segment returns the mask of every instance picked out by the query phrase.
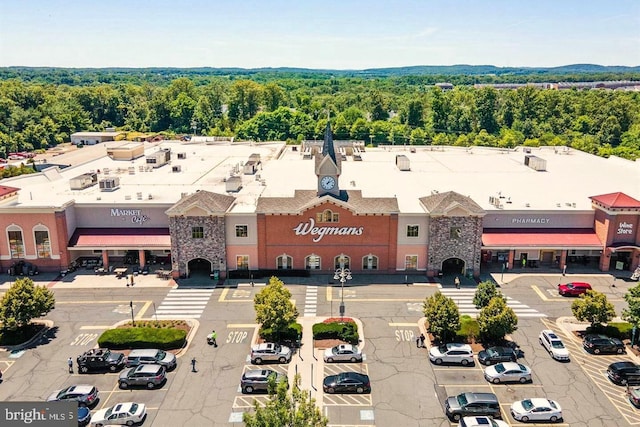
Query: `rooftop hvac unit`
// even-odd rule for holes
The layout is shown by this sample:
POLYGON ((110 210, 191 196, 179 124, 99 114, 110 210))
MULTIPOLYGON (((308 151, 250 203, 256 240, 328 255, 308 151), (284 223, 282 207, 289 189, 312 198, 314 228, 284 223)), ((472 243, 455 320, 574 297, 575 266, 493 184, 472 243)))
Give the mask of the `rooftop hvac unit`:
POLYGON ((186 159, 186 153, 182 152, 184 153, 177 153, 177 158, 180 159, 186 159))
POLYGON ((125 195, 125 200, 131 200, 131 195, 125 195))
POLYGON ((529 167, 537 171, 546 171, 546 160, 541 158, 534 155, 525 155, 524 164, 529 167))
POLYGON ((132 166, 128 168, 128 173, 131 175, 135 175, 135 167, 132 166))
POLYGON ((181 172, 181 165, 173 165, 172 167, 172 171, 173 173, 177 173, 181 172))
POLYGON ((136 196, 138 200, 142 200, 142 192, 138 192, 137 191, 136 196))
POLYGON ((112 178, 106 178, 99 181, 99 185, 100 191, 113 191, 119 188, 119 179, 118 177, 114 177, 112 178))
POLYGON ((148 199, 151 200, 153 199, 153 195, 152 194, 148 194, 148 199))
POLYGON ((181 194, 181 198, 183 198, 187 196, 188 196, 189 193, 185 192, 182 192, 181 194))

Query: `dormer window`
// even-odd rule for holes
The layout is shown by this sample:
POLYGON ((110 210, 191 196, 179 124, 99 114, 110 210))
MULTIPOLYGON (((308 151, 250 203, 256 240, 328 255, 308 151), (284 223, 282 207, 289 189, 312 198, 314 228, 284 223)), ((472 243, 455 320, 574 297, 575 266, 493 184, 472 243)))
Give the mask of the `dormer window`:
POLYGON ((335 223, 339 222, 339 214, 337 213, 332 212, 331 210, 327 209, 326 211, 320 212, 316 214, 316 222, 321 223, 335 223))

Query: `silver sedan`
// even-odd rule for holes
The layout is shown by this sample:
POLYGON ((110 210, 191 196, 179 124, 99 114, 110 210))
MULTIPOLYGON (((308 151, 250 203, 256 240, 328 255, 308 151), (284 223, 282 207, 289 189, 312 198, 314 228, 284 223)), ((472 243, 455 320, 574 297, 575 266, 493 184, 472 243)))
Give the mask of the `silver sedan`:
POLYGON ((341 344, 334 347, 326 349, 324 355, 324 361, 329 363, 334 362, 362 362, 363 357, 361 351, 357 346, 349 344, 341 344))
POLYGON ((486 368, 484 372, 484 376, 487 381, 497 384, 503 382, 517 382, 524 383, 532 381, 531 370, 529 367, 519 363, 513 362, 504 362, 486 368))

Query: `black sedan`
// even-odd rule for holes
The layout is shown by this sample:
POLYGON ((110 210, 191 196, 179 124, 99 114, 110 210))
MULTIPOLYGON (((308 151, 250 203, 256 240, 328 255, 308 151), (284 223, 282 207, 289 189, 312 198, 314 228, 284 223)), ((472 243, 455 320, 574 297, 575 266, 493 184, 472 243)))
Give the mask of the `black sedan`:
POLYGON ((362 374, 355 372, 343 372, 338 374, 325 377, 323 383, 323 389, 325 393, 369 393, 371 390, 369 375, 362 374))
POLYGON ((607 371, 607 375, 612 382, 618 385, 629 385, 633 386, 640 385, 640 366, 630 361, 619 361, 621 362, 616 362, 609 365, 607 371))
POLYGON ((584 349, 594 354, 609 353, 621 354, 625 352, 624 344, 618 339, 599 334, 589 334, 584 337, 583 344, 584 349))
POLYGON ((490 365, 502 362, 517 362, 517 356, 514 350, 507 347, 496 346, 494 347, 490 347, 478 353, 478 359, 482 364, 486 365, 490 365))

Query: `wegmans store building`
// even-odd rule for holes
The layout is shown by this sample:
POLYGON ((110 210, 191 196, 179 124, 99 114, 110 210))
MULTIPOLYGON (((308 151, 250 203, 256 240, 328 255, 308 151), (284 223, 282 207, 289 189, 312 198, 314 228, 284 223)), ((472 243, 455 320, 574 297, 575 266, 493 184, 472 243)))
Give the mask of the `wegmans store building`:
POLYGON ((333 141, 329 125, 323 141, 307 141, 295 146, 278 143, 248 143, 210 140, 194 137, 190 142, 164 141, 157 143, 114 142, 85 147, 87 160, 63 169, 52 167, 36 174, 3 180, 0 192, 0 266, 4 272, 35 265, 39 271, 63 271, 75 260, 92 260, 107 268, 127 264, 162 263, 175 277, 197 274, 226 277, 327 274, 344 265, 357 273, 437 275, 443 273, 478 275, 484 266, 563 268, 577 262, 603 270, 633 271, 640 263, 640 163, 616 158, 604 159, 567 148, 519 148, 511 150, 479 147, 407 146, 366 147, 359 141, 333 141))

